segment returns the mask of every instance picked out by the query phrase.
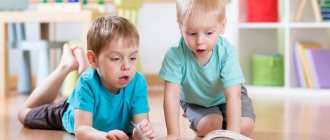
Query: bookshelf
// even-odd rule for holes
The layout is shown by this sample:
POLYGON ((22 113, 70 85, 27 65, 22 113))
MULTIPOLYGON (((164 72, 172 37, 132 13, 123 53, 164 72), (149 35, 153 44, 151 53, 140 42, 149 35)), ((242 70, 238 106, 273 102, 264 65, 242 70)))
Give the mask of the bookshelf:
POLYGON ((246 80, 246 84, 251 94, 252 93, 258 93, 263 94, 263 93, 286 94, 294 93, 317 94, 330 94, 330 89, 311 89, 299 87, 297 73, 293 53, 293 44, 297 41, 305 41, 318 42, 324 47, 329 47, 330 45, 328 41, 330 29, 330 22, 317 22, 313 14, 311 2, 308 0, 308 1, 304 10, 301 21, 296 21, 295 18, 301 0, 278 0, 278 22, 247 22, 247 0, 241 0, 239 1, 233 1, 229 7, 231 15, 232 16, 227 18, 235 25, 231 25, 237 27, 233 35, 238 39, 233 39, 233 45, 237 47, 238 54, 240 63, 246 80), (284 59, 284 86, 256 86, 252 85, 252 56, 256 53, 279 53, 283 55, 284 59))

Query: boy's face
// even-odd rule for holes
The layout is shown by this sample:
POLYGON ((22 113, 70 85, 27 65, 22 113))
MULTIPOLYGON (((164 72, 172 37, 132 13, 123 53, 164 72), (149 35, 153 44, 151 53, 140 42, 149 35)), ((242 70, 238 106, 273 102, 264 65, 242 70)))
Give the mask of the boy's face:
POLYGON ((197 59, 200 58, 210 58, 212 53, 212 50, 217 42, 219 35, 224 33, 225 29, 226 20, 223 20, 223 22, 219 22, 213 18, 209 18, 213 16, 207 16, 209 17, 203 16, 205 17, 193 18, 194 19, 188 18, 181 26, 180 24, 180 29, 181 33, 189 48, 193 53, 197 59))
POLYGON ((97 68, 99 74, 101 78, 101 82, 103 86, 107 88, 110 92, 114 93, 118 93, 119 89, 126 86, 133 78, 135 76, 136 70, 136 60, 138 53, 138 47, 136 46, 124 46, 123 42, 127 40, 120 39, 114 39, 106 46, 101 51, 98 57, 94 57, 96 61, 95 62, 94 64, 91 64, 93 68, 97 68))

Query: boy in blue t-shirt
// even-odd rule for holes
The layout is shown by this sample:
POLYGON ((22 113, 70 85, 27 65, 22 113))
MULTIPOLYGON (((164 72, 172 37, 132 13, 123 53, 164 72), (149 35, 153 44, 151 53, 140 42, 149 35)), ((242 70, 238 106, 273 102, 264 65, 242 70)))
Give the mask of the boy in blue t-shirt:
POLYGON ((30 128, 45 129, 56 129, 65 130, 69 133, 75 134, 78 139, 94 139, 125 140, 129 138, 127 134, 133 134, 134 139, 140 139, 137 131, 140 131, 151 140, 155 137, 155 133, 149 121, 148 113, 149 109, 147 98, 147 86, 144 77, 136 71, 136 58, 138 53, 139 39, 139 35, 135 27, 125 18, 114 16, 98 17, 93 23, 87 34, 87 39, 88 51, 86 55, 91 68, 86 69, 85 57, 83 51, 79 48, 70 49, 66 44, 64 47, 63 54, 59 66, 51 74, 42 85, 38 86, 32 93, 27 100, 23 109, 20 110, 18 116, 21 123, 25 126, 30 128), (77 68, 79 73, 82 73, 72 93, 67 99, 52 105, 56 97, 62 83, 67 74, 77 68), (141 130, 135 130, 131 122, 138 123, 141 130))
POLYGON ((159 75, 165 82, 164 107, 166 124, 168 132, 167 139, 176 139, 180 137, 179 116, 179 107, 180 103, 185 115, 190 122, 190 128, 194 130, 197 136, 204 136, 211 131, 221 129, 225 129, 249 136, 253 132, 255 115, 253 111, 251 100, 247 95, 245 87, 241 85, 245 81, 234 49, 230 43, 224 38, 218 35, 225 33, 226 21, 226 6, 229 0, 176 0, 177 14, 177 20, 182 37, 166 52, 159 75))

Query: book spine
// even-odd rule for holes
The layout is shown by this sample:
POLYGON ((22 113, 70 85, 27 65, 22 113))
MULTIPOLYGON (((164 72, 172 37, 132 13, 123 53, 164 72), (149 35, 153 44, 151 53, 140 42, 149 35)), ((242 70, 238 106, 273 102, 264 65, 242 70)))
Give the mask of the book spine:
POLYGON ((305 79, 306 79, 308 89, 309 88, 314 88, 314 87, 311 77, 310 71, 308 67, 309 67, 308 63, 307 62, 306 56, 304 51, 304 47, 301 45, 306 45, 308 44, 304 44, 300 43, 299 50, 299 54, 301 59, 302 67, 304 74, 305 79))
POLYGON ((320 9, 319 5, 317 1, 318 0, 311 0, 312 4, 312 7, 314 14, 316 22, 321 22, 322 21, 320 9))
POLYGON ((306 81, 303 73, 301 61, 299 54, 299 44, 297 41, 294 46, 294 52, 293 50, 294 54, 296 67, 298 80, 299 84, 299 86, 305 88, 306 86, 306 81))
POLYGON ((315 88, 320 88, 319 84, 319 80, 318 79, 315 65, 312 55, 311 49, 305 49, 305 54, 307 59, 308 65, 309 63, 309 67, 311 74, 311 78, 313 82, 315 88))
POLYGON ((307 2, 307 0, 301 0, 300 5, 299 3, 299 7, 297 13, 295 17, 295 21, 297 22, 301 21, 301 20, 303 13, 304 10, 306 6, 307 2))

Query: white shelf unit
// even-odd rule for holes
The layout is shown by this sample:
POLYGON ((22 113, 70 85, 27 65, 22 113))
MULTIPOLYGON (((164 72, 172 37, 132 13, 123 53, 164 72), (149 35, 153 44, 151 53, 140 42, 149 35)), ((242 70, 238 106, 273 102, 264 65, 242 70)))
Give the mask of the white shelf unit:
POLYGON ((329 47, 330 41, 328 41, 330 28, 330 22, 315 22, 310 3, 308 1, 303 17, 304 21, 298 22, 294 21, 294 17, 300 2, 300 0, 279 0, 278 6, 279 16, 279 22, 259 23, 250 23, 246 22, 247 12, 247 0, 241 0, 237 1, 233 1, 230 10, 240 11, 233 15, 232 22, 237 28, 235 35, 238 38, 234 40, 233 44, 237 46, 239 60, 246 80, 246 84, 250 92, 255 93, 281 93, 285 94, 290 93, 295 93, 299 92, 309 94, 330 94, 330 89, 308 89, 299 87, 297 77, 294 59, 293 56, 293 44, 297 41, 309 41, 321 43, 323 47, 329 47), (277 87, 267 86, 252 86, 252 56, 256 53, 275 53, 275 52, 283 54, 284 60, 284 86, 277 87))

